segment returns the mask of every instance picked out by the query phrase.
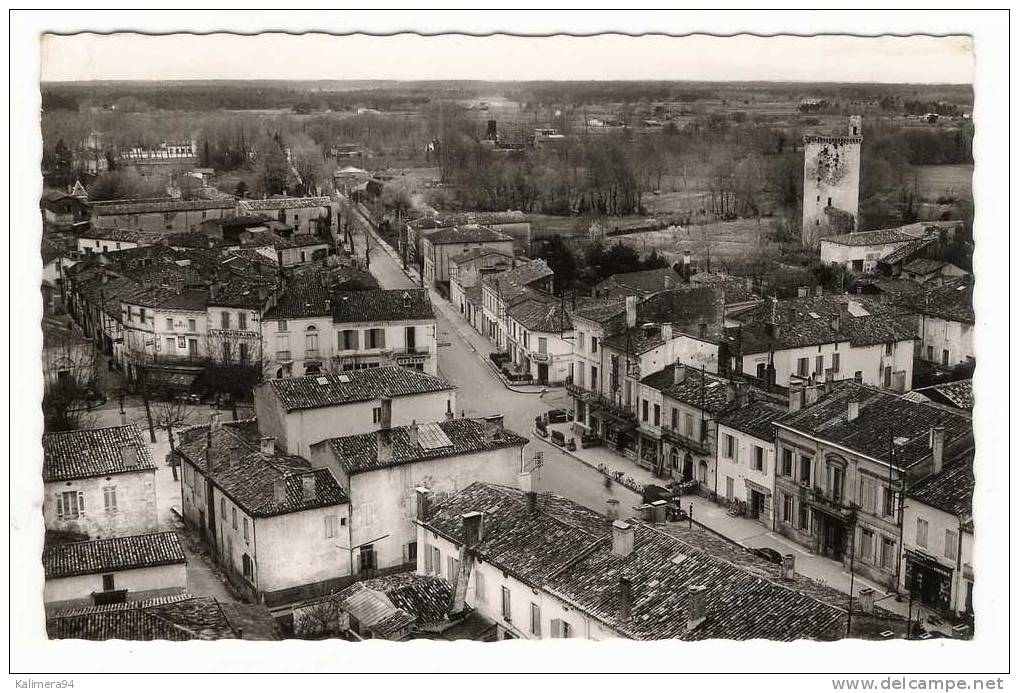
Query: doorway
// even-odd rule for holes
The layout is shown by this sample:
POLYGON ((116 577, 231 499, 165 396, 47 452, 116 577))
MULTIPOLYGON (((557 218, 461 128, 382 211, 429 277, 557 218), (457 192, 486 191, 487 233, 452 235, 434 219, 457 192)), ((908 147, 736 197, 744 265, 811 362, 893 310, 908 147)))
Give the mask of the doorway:
POLYGON ((829 518, 824 518, 823 523, 822 546, 822 553, 827 557, 837 560, 841 560, 843 556, 845 540, 845 531, 842 524, 829 518))
POLYGON ((750 515, 752 519, 758 519, 763 515, 764 511, 765 495, 759 491, 751 490, 750 495, 750 515))
POLYGON ((548 364, 538 364, 538 380, 540 384, 547 384, 548 380, 548 364))

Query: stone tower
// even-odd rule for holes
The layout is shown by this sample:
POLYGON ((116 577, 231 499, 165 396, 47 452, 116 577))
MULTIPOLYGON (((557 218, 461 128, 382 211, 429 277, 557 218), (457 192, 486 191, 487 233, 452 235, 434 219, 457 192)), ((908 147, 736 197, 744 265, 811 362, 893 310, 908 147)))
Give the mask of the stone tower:
POLYGON ((857 229, 858 215, 862 133, 862 118, 858 114, 849 117, 848 132, 844 135, 808 135, 804 137, 804 166, 802 240, 807 247, 817 247, 822 237, 851 232, 857 229))

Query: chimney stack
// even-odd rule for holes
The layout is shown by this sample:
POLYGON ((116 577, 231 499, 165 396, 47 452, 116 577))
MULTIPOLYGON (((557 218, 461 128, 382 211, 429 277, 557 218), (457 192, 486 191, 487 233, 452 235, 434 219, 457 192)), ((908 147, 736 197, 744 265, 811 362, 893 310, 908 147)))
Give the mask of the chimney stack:
POLYGON ((484 439, 486 443, 490 443, 502 437, 503 419, 503 414, 495 414, 484 417, 484 439))
POLYGON ((847 421, 851 422, 856 420, 859 416, 859 407, 860 403, 856 398, 849 400, 848 404, 847 413, 847 421))
POLYGON ((384 430, 392 427, 392 398, 382 398, 380 402, 381 415, 380 416, 380 428, 384 430))
POLYGON ((637 296, 627 296, 625 299, 625 306, 626 324, 627 328, 633 328, 636 326, 637 314, 637 296))
POLYGON ((606 517, 611 521, 619 520, 619 500, 614 498, 609 498, 606 502, 607 507, 606 512, 606 517))
POLYGON ((809 290, 808 286, 798 286, 797 289, 797 296, 800 298, 804 298, 808 296, 809 290))
POLYGON ((823 296, 824 291, 823 286, 824 285, 818 284, 815 288, 815 294, 818 298, 819 297, 823 296))
POLYGON ((135 468, 138 464, 138 450, 136 445, 125 445, 120 447, 120 454, 122 463, 125 468, 135 468))
POLYGON ((665 290, 670 290, 672 287, 672 278, 671 274, 666 274, 663 281, 665 290))
POLYGON ((274 491, 274 502, 278 505, 284 505, 287 499, 286 480, 286 476, 275 479, 273 487, 274 491))
POLYGON ((412 451, 417 450, 419 445, 419 429, 415 419, 413 420, 411 425, 407 428, 408 443, 412 451))
POLYGON ((811 384, 804 389, 804 406, 810 406, 817 401, 820 389, 820 386, 811 384))
POLYGON ((633 551, 635 530, 633 525, 621 520, 615 520, 612 524, 612 546, 611 550, 613 555, 624 557, 629 556, 633 551))
POLYGON ((210 415, 209 424, 209 431, 214 432, 219 431, 222 425, 222 416, 220 412, 215 412, 210 415))
POLYGON ((392 463, 393 459, 393 448, 392 443, 388 429, 376 432, 377 454, 377 460, 379 464, 384 465, 392 463))
POLYGON ((314 473, 310 473, 302 475, 302 498, 305 500, 314 500, 317 494, 316 483, 316 477, 314 473))
POLYGON ((664 342, 668 342, 672 340, 673 336, 673 326, 671 322, 665 322, 660 324, 660 331, 661 337, 664 342))
POLYGON ((464 543, 466 547, 472 547, 479 543, 483 536, 483 513, 475 511, 462 514, 462 524, 464 543))
POLYGON ((686 371, 687 369, 685 365, 677 362, 674 366, 674 376, 673 380, 676 385, 683 383, 686 379, 686 371))
POLYGON ((532 479, 531 472, 526 471, 518 474, 518 486, 521 491, 528 493, 532 491, 532 479))
POLYGON ((265 455, 271 455, 275 454, 275 444, 276 438, 272 436, 264 436, 260 438, 260 452, 265 455))
POLYGON ((415 497, 416 501, 415 512, 415 516, 418 521, 424 521, 426 520, 429 507, 429 497, 430 491, 426 487, 415 487, 415 497))
POLYGON ((859 590, 858 594, 859 604, 859 608, 862 613, 870 614, 873 613, 875 604, 875 589, 868 587, 864 587, 859 590))
POLYGON ((651 503, 650 502, 652 522, 656 524, 663 524, 666 520, 666 508, 667 504, 665 500, 658 500, 651 503))
POLYGON ((790 553, 783 555, 781 567, 782 578, 786 580, 792 580, 795 576, 795 555, 790 553))
POLYGON ((945 430, 943 426, 939 425, 931 428, 931 446, 933 465, 933 469, 932 473, 936 474, 942 471, 944 460, 945 430))
POLYGON ((691 585, 687 587, 688 597, 688 608, 687 631, 694 630, 706 620, 706 586, 702 585, 691 585))
POLYGON ((834 331, 838 332, 840 329, 840 315, 837 313, 830 316, 830 328, 834 331))
POLYGON ((800 410, 802 406, 803 396, 803 390, 802 385, 796 384, 790 384, 788 398, 788 407, 790 412, 795 412, 800 410))
POLYGON ((527 491, 525 495, 526 501, 526 508, 529 515, 537 511, 537 493, 533 491, 527 491))
POLYGON ((632 583, 630 579, 625 577, 620 577, 618 582, 619 594, 619 619, 625 622, 630 620, 632 609, 632 583))

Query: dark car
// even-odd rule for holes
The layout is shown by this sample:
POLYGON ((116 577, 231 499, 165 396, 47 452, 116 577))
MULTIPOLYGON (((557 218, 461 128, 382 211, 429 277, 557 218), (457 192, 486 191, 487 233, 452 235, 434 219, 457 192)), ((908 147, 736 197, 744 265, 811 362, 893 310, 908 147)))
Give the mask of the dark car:
POLYGON ((566 410, 561 408, 559 409, 551 409, 546 414, 546 419, 548 423, 552 424, 565 423, 572 420, 572 414, 566 410))

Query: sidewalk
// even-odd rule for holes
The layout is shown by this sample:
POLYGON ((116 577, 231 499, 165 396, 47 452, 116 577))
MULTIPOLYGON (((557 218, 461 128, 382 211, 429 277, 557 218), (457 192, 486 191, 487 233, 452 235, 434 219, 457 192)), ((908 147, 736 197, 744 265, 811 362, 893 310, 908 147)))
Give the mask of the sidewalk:
MULTIPOLYGON (((699 495, 682 496, 682 507, 692 515, 694 521, 747 548, 771 548, 783 554, 792 553, 796 556, 796 571, 848 594, 852 578, 841 563, 810 552, 755 520, 730 516, 726 506, 714 503, 699 495)), ((579 448, 575 452, 560 448, 566 454, 595 469, 603 468, 612 473, 619 472, 640 486, 647 484, 666 485, 666 481, 657 477, 631 460, 605 447, 579 448)), ((892 593, 857 574, 853 583, 854 595, 866 586, 875 589, 877 604, 888 610, 906 617, 908 608, 907 602, 896 602, 892 593)), ((570 423, 548 425, 548 431, 559 430, 568 438, 580 438, 573 431, 570 423)), ((918 610, 914 604, 914 616, 918 610)))

